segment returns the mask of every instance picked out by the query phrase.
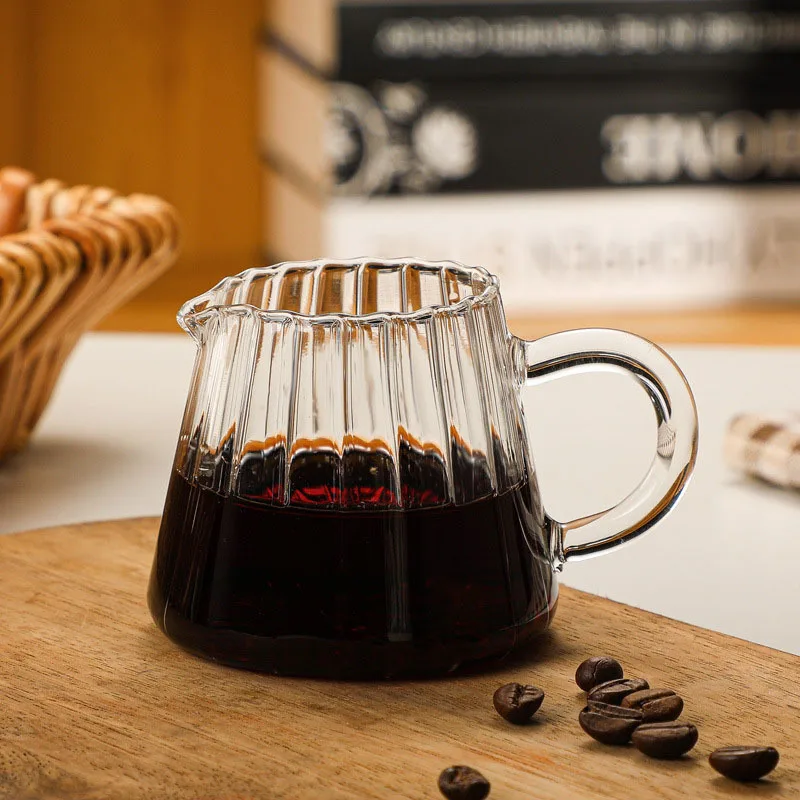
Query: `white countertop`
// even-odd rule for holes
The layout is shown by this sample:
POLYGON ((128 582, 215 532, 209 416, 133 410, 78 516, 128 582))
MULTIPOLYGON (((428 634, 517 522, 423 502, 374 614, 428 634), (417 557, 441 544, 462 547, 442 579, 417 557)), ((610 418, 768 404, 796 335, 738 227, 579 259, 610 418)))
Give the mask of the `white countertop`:
MULTIPOLYGON (((694 389, 700 415, 701 445, 695 477, 679 506, 654 532, 609 555, 565 567, 562 582, 665 615, 800 654, 800 627, 795 613, 800 604, 800 495, 748 481, 726 470, 722 461, 722 438, 727 421, 737 412, 800 409, 800 349, 680 346, 669 348, 694 389)), ((81 521, 160 514, 193 363, 194 345, 182 334, 98 334, 85 335, 74 354, 28 450, 0 466, 0 534, 81 521)), ((624 377, 611 374, 580 375, 527 390, 526 408, 544 504, 554 518, 569 519, 602 509, 622 498, 644 474, 655 444, 655 422, 646 396, 624 377)))

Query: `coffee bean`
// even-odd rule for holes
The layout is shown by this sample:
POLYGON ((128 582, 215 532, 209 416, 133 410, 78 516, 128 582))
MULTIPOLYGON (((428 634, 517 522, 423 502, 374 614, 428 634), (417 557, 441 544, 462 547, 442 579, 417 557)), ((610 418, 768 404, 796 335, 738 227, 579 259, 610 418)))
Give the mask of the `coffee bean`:
POLYGON ((636 709, 627 709, 620 706, 591 701, 579 714, 579 722, 583 730, 590 736, 603 744, 616 745, 622 745, 630 742, 632 733, 643 721, 643 713, 636 709))
POLYGON ((633 744, 643 753, 654 758, 663 759, 671 759, 680 757, 693 748, 698 739, 698 730, 693 724, 676 721, 669 722, 647 723, 641 725, 633 732, 632 737, 633 744))
POLYGON ((684 705, 682 698, 673 691, 668 689, 647 689, 629 694, 622 699, 621 707, 640 709, 643 713, 645 722, 659 722, 676 720, 682 712, 684 705))
POLYGON ((493 704, 498 714, 509 722, 519 725, 528 723, 541 705, 545 696, 542 690, 531 685, 524 685, 517 683, 509 683, 496 690, 493 697, 493 704))
POLYGON ((458 765, 443 770, 438 779, 438 785, 441 792, 449 800, 484 800, 490 792, 490 784, 480 772, 468 766, 458 765))
POLYGON ((716 750, 709 756, 709 762, 714 769, 724 776, 737 781, 755 781, 765 776, 775 768, 779 760, 779 753, 774 747, 748 746, 728 746, 716 750))
POLYGON ((575 679, 577 686, 587 692, 599 684, 612 680, 623 678, 623 670, 619 662, 609 656, 594 656, 582 662, 576 670, 575 679))
POLYGON ((649 685, 646 680, 638 678, 619 678, 621 679, 610 680, 597 685, 588 694, 588 699, 615 705, 619 705, 624 697, 638 691, 649 689, 649 685))

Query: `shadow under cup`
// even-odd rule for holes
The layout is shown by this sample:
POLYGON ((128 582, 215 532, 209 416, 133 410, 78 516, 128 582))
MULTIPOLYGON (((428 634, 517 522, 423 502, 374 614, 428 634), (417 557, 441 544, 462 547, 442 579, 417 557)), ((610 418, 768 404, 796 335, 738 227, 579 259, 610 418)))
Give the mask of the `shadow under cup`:
POLYGON ((178 320, 198 343, 198 354, 160 532, 149 592, 150 611, 165 634, 188 650, 227 664, 281 674, 350 678, 380 678, 444 674, 464 663, 502 656, 548 627, 557 594, 548 528, 529 460, 518 390, 520 381, 510 348, 495 278, 484 271, 448 264, 361 262, 289 264, 245 272, 185 305, 178 320))

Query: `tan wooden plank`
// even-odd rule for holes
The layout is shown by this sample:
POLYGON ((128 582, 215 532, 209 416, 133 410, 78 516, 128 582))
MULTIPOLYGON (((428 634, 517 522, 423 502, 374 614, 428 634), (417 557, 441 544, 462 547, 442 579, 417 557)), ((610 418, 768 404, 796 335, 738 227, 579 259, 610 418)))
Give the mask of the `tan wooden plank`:
POLYGON ((345 683, 276 678, 227 669, 183 653, 159 633, 149 617, 144 600, 157 520, 130 520, 58 528, 0 538, 0 606, 3 610, 2 729, 0 733, 0 798, 255 798, 437 798, 436 777, 444 766, 464 762, 481 770, 493 783, 492 797, 507 800, 634 800, 800 796, 800 717, 799 658, 683 624, 565 588, 554 626, 529 652, 490 671, 425 682, 345 683), (630 748, 605 748, 584 735, 575 720, 584 700, 573 681, 575 667, 585 656, 600 653, 616 654, 631 675, 647 676, 653 686, 674 688, 687 700, 684 718, 699 725, 701 740, 691 756, 676 762, 653 762, 630 748), (778 746, 783 758, 772 779, 754 788, 734 785, 717 776, 705 762, 714 747, 744 741, 778 746), (491 695, 496 686, 513 679, 536 683, 548 693, 536 724, 521 729, 506 724, 492 710, 491 695))

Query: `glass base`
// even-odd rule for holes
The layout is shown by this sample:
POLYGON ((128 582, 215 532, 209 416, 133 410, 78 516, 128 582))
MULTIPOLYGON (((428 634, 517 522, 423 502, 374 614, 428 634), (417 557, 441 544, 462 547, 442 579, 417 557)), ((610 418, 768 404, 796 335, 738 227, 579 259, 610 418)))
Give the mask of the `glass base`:
POLYGON ((174 642, 191 653, 227 666, 284 676, 348 680, 370 680, 442 677, 464 667, 498 660, 521 648, 547 629, 557 608, 556 596, 547 611, 519 626, 499 631, 478 641, 456 640, 437 642, 342 640, 335 641, 305 636, 264 637, 225 629, 208 628, 187 620, 172 609, 166 610, 151 598, 151 611, 161 630, 174 642))

